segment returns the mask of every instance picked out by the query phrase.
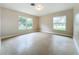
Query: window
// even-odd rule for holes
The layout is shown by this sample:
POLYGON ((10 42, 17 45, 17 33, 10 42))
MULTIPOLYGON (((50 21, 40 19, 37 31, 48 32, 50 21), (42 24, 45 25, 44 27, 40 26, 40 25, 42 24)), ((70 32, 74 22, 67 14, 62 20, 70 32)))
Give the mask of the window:
POLYGON ((27 21, 27 29, 32 29, 33 22, 31 18, 28 18, 27 21))
POLYGON ((27 18, 23 16, 19 16, 19 30, 21 30, 32 29, 32 25, 33 23, 32 18, 27 18))
POLYGON ((53 20, 53 29, 56 30, 62 31, 66 31, 66 16, 57 16, 59 17, 54 17, 53 20))

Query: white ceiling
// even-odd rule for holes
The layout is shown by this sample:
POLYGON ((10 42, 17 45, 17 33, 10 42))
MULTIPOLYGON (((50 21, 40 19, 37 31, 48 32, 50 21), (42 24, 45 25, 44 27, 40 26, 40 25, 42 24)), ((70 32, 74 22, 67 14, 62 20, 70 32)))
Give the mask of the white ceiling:
MULTIPOLYGON (((41 16, 46 15, 50 13, 52 13, 65 10, 70 9, 74 7, 74 5, 77 5, 73 3, 40 3, 43 5, 44 9, 42 11, 38 11, 32 6, 30 6, 30 3, 3 3, 1 4, 0 5, 2 7, 3 7, 14 10, 26 13, 37 16, 41 16)), ((36 5, 37 5, 37 4, 36 3, 36 5)))

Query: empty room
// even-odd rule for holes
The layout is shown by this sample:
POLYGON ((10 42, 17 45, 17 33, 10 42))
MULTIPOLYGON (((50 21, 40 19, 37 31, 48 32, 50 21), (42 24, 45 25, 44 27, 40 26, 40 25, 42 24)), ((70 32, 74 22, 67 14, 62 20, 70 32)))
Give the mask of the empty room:
POLYGON ((0 3, 0 36, 1 44, 0 55, 79 55, 79 4, 77 3, 0 3))

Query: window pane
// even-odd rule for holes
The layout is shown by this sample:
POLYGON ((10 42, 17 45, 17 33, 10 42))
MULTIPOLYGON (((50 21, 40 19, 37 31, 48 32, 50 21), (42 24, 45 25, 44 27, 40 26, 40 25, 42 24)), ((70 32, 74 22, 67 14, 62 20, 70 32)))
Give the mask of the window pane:
POLYGON ((26 18, 22 16, 19 16, 19 30, 25 30, 26 28, 26 18))
POLYGON ((32 18, 28 18, 27 21, 27 29, 32 29, 32 27, 33 23, 32 18))
POLYGON ((19 30, 21 30, 32 29, 32 27, 33 23, 32 18, 28 18, 21 16, 19 16, 19 30))
POLYGON ((66 31, 66 16, 61 16, 59 17, 54 17, 53 20, 53 29, 55 30, 66 31))

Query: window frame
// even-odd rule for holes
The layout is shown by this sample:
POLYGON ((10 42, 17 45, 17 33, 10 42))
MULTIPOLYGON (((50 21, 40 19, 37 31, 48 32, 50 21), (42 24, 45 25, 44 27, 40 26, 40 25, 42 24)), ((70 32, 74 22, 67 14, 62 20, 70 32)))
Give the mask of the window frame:
POLYGON ((18 30, 22 31, 29 30, 33 30, 33 19, 32 17, 20 16, 19 16, 18 23, 18 30), (19 25, 20 19, 20 17, 22 17, 27 18, 25 19, 26 23, 26 28, 24 29, 20 29, 20 23, 19 25), (32 19, 32 28, 30 29, 27 28, 27 19, 31 19, 32 19))
POLYGON ((27 30, 33 30, 33 22, 33 18, 28 18, 26 19, 31 19, 32 21, 32 28, 30 29, 29 29, 26 27, 27 30))
POLYGON ((53 16, 52 26, 54 31, 66 32, 67 30, 67 16, 65 15, 61 15, 63 16, 53 16), (59 30, 61 29, 57 30, 59 29, 54 29, 54 21, 53 23, 55 17, 56 18, 57 17, 59 18, 64 17, 65 17, 65 30, 59 30))

